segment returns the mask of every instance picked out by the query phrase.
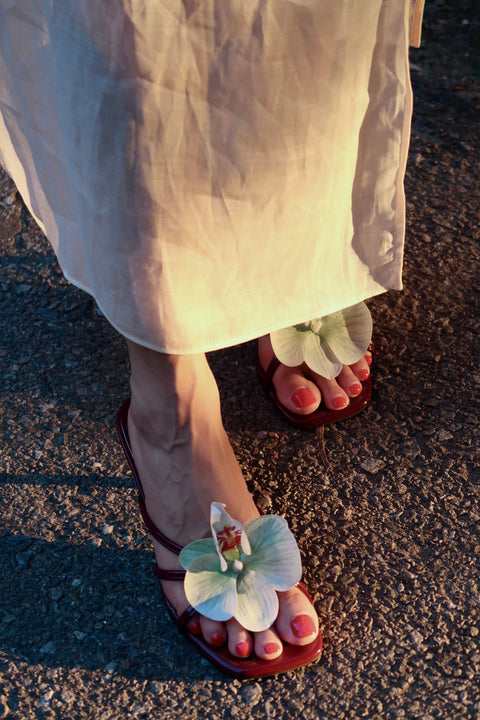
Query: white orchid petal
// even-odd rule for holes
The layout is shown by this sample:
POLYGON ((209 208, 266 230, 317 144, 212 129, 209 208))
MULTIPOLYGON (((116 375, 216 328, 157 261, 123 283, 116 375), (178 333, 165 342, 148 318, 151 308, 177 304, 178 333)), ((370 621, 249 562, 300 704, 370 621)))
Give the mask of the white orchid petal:
POLYGON ((211 537, 206 539, 202 539, 191 543, 182 549, 179 556, 180 563, 185 570, 189 570, 192 563, 200 557, 216 553, 216 546, 214 541, 211 537))
POLYGON ((210 508, 210 523, 212 531, 214 538, 216 537, 214 530, 215 526, 221 525, 227 523, 232 520, 226 511, 226 505, 222 503, 216 502, 212 502, 210 508))
POLYGON ((365 352, 370 344, 373 330, 373 320, 369 309, 366 304, 362 302, 355 305, 342 311, 349 334, 354 343, 365 352))
POLYGON ((212 620, 223 621, 227 620, 234 616, 237 610, 237 594, 236 590, 237 578, 235 573, 219 571, 218 557, 214 554, 197 559, 191 566, 191 570, 187 571, 184 582, 185 593, 188 601, 199 613, 212 620))
POLYGON ((218 542, 217 533, 225 527, 231 527, 240 533, 243 527, 241 523, 230 516, 225 509, 226 505, 219 503, 211 503, 211 515, 210 522, 213 536, 216 543, 218 542))
POLYGON ((246 555, 250 555, 251 553, 251 548, 249 540, 247 535, 245 531, 242 528, 241 542, 241 546, 242 550, 246 555))
POLYGON ((234 616, 239 623, 246 629, 252 632, 260 632, 270 627, 273 623, 278 615, 279 603, 277 593, 261 576, 254 572, 247 570, 239 576, 237 584, 237 591, 238 605, 234 616))
POLYGON ((360 359, 366 351, 370 342, 372 333, 372 321, 370 313, 365 303, 359 303, 349 308, 309 322, 311 331, 298 331, 295 326, 272 332, 270 336, 273 349, 277 357, 283 364, 291 367, 298 366, 305 362, 310 369, 325 378, 332 379, 338 376, 344 364, 351 365, 360 359))
MULTIPOLYGON (((241 544, 243 539, 243 527, 241 523, 230 516, 226 511, 226 504, 215 502, 211 504, 211 509, 210 522, 212 534, 223 571, 227 570, 227 564, 225 559, 222 554, 222 550, 219 543, 219 535, 226 527, 231 528, 234 532, 238 534, 241 544)), ((247 545, 245 546, 249 549, 247 545)))
POLYGON ((309 331, 303 332, 298 331, 293 327, 289 327, 281 330, 270 333, 270 337, 273 350, 277 358, 285 365, 290 367, 294 367, 302 364, 304 360, 304 344, 307 338, 311 334, 309 331))
POLYGON ((322 338, 310 332, 308 340, 305 346, 305 361, 309 368, 323 377, 330 379, 337 377, 342 368, 342 363, 339 363, 337 359, 329 350, 325 345, 322 338))
POLYGON ((219 560, 218 556, 214 550, 213 552, 196 558, 190 565, 188 572, 193 574, 200 573, 205 571, 209 571, 221 573, 219 560))
POLYGON ((291 588, 300 580, 302 572, 300 552, 294 537, 288 528, 287 522, 281 516, 267 515, 245 523, 245 531, 248 535, 252 550, 252 555, 245 562, 247 568, 260 576, 276 590, 285 591, 291 588))
POLYGON ((336 316, 326 316, 322 330, 322 334, 326 344, 342 364, 350 365, 361 359, 366 351, 371 340, 372 334, 372 319, 367 306, 363 302, 334 314, 336 316))

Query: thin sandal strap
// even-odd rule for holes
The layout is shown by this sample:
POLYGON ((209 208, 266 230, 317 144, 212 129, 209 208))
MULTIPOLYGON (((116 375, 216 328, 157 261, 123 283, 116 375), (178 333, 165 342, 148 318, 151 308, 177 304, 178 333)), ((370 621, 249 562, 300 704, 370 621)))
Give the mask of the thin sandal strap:
POLYGON ((157 578, 161 580, 176 581, 183 581, 186 574, 186 570, 174 570, 162 569, 156 564, 154 567, 154 573, 157 578))
POLYGON ((140 511, 144 522, 151 536, 157 541, 166 549, 177 555, 179 555, 183 547, 167 537, 161 532, 150 517, 146 508, 144 496, 139 490, 138 500, 140 511))
POLYGON ((165 548, 178 556, 183 548, 183 547, 167 537, 161 532, 150 517, 146 508, 145 499, 145 494, 138 473, 133 456, 128 433, 127 424, 128 411, 130 403, 130 398, 124 402, 119 411, 117 417, 117 431, 134 479, 138 490, 138 501, 142 517, 145 524, 152 537, 165 548))
POLYGON ((257 354, 257 365, 262 382, 267 389, 272 383, 274 374, 277 369, 281 364, 277 357, 274 355, 265 371, 262 367, 259 358, 257 354))
POLYGON ((164 594, 163 598, 168 612, 175 623, 177 628, 180 633, 184 634, 188 632, 188 626, 190 622, 198 612, 191 606, 188 606, 186 610, 178 617, 176 611, 172 604, 164 594))

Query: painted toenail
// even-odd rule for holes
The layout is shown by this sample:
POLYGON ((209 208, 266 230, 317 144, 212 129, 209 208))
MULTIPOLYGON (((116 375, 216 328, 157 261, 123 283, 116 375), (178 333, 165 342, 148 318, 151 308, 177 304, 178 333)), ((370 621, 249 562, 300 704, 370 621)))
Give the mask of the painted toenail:
POLYGON ((211 636, 211 641, 210 639, 211 644, 215 647, 221 647, 224 643, 224 638, 222 634, 220 633, 215 633, 215 634, 211 636))
POLYGON ((369 353, 368 352, 365 356, 365 359, 368 365, 371 365, 373 361, 373 358, 371 354, 369 353))
POLYGON ((354 384, 352 384, 349 389, 351 394, 353 395, 357 395, 361 392, 362 388, 360 384, 356 383, 354 384))
POLYGON ((347 403, 346 399, 342 397, 337 397, 333 399, 333 404, 334 408, 339 409, 346 407, 347 403))
POLYGON ((250 653, 250 648, 249 644, 245 641, 243 641, 238 643, 235 647, 236 652, 239 657, 247 657, 250 653))
POLYGON ((302 614, 294 618, 291 622, 291 627, 294 635, 298 638, 303 638, 308 636, 312 636, 316 634, 316 626, 314 621, 311 616, 306 614, 302 614))
POLYGON ((197 636, 201 634, 201 628, 200 623, 198 620, 194 620, 189 624, 189 629, 192 634, 197 636))
POLYGON ((296 407, 300 409, 308 406, 314 404, 316 400, 315 396, 311 390, 307 388, 299 388, 292 394, 291 398, 296 407))
POLYGON ((277 643, 271 642, 264 645, 264 650, 266 654, 272 654, 276 653, 280 650, 280 646, 277 643))
POLYGON ((369 377, 370 373, 368 369, 361 369, 363 370, 359 370, 357 374, 360 380, 365 380, 369 377))

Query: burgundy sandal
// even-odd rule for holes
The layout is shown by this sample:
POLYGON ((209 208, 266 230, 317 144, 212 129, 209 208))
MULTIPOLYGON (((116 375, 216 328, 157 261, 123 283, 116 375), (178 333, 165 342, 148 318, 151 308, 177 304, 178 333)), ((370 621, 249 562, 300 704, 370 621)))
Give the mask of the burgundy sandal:
MULTIPOLYGON (((219 648, 214 647, 204 640, 202 636, 197 636, 189 629, 188 625, 197 613, 190 605, 179 617, 169 599, 163 596, 166 607, 178 630, 212 663, 227 674, 241 679, 256 678, 272 675, 299 667, 318 659, 322 651, 323 641, 320 633, 312 643, 304 646, 297 646, 285 644, 282 655, 273 660, 262 660, 254 656, 247 658, 237 658, 231 654, 226 646, 219 648)), ((118 412, 116 421, 119 438, 137 486, 140 511, 146 526, 152 537, 164 547, 176 555, 180 554, 182 547, 162 534, 150 517, 146 508, 144 491, 138 475, 129 440, 127 421, 130 399, 123 403, 118 412)), ((154 572, 158 580, 183 581, 185 576, 185 570, 162 570, 155 563, 154 572)), ((311 602, 311 597, 301 581, 297 586, 311 602)))
MULTIPOLYGON (((263 387, 267 395, 278 410, 290 423, 298 427, 307 428, 313 428, 354 416, 363 410, 371 399, 372 389, 371 376, 362 382, 362 392, 357 397, 350 399, 350 403, 344 409, 330 409, 321 404, 313 413, 302 415, 291 411, 279 402, 273 383, 274 373, 281 364, 275 354, 266 370, 263 369, 257 352, 256 365, 257 372, 263 387)), ((371 342, 368 349, 374 357, 375 351, 374 346, 371 342)))

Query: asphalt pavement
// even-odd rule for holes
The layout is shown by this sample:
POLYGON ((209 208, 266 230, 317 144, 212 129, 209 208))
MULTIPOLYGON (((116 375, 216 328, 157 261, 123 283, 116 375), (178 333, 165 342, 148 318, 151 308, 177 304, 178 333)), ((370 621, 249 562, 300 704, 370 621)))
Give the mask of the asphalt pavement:
POLYGON ((423 47, 411 52, 415 105, 411 148, 406 182, 408 200, 404 290, 379 297, 370 303, 375 325, 374 395, 368 410, 353 419, 326 427, 323 435, 291 428, 266 401, 255 375, 255 346, 253 342, 209 356, 220 385, 225 424, 257 502, 265 511, 285 514, 298 540, 304 561, 305 580, 313 596, 326 642, 323 655, 317 664, 262 681, 234 681, 207 664, 173 628, 162 604, 153 574, 151 546, 137 511, 135 493, 113 424, 118 406, 128 394, 127 348, 87 295, 65 282, 49 246, 23 205, 10 179, 0 174, 0 509, 0 718, 92 720, 148 719, 292 718, 334 720, 361 718, 480 719, 480 341, 480 199, 480 7, 477 0, 466 0, 458 8, 441 0, 427 0, 423 47))

